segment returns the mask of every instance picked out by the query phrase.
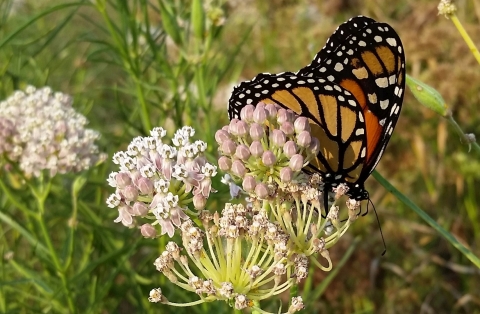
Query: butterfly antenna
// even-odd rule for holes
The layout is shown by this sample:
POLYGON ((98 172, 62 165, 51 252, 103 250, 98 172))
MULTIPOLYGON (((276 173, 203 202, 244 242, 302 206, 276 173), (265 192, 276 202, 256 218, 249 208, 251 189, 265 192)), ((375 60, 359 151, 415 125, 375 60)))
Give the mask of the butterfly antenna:
MULTIPOLYGON (((370 198, 368 200, 369 205, 371 203, 376 216, 377 222, 382 239, 383 244, 384 246, 384 250, 381 255, 382 256, 384 256, 386 253, 387 249, 385 240, 383 234, 379 218, 374 205, 370 198)), ((368 203, 367 205, 367 213, 368 211, 368 203)))

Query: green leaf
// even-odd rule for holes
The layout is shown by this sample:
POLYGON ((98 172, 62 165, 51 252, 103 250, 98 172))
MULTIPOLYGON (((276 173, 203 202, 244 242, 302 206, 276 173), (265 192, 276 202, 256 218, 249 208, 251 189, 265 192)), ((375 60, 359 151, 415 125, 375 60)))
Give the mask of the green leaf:
POLYGON ((193 32, 197 38, 203 38, 205 31, 205 13, 202 5, 202 1, 198 0, 193 0, 192 3, 191 16, 191 20, 193 28, 193 32))
POLYGON ((178 46, 180 46, 182 41, 180 33, 180 28, 177 22, 176 21, 175 15, 171 8, 163 1, 159 1, 160 5, 160 10, 162 22, 163 27, 165 31, 172 39, 178 46))
POLYGON ((384 178, 376 171, 371 174, 377 181, 395 196, 399 200, 406 205, 422 218, 426 222, 466 257, 475 265, 480 269, 480 258, 476 256, 473 252, 466 247, 454 237, 451 233, 446 230, 441 226, 434 220, 424 211, 420 208, 408 198, 399 191, 384 178))

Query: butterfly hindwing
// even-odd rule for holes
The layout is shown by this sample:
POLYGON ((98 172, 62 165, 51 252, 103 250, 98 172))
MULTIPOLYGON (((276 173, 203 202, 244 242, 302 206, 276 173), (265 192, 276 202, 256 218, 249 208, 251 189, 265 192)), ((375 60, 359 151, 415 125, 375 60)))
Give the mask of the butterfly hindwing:
POLYGON ((235 89, 229 103, 229 110, 230 118, 239 118, 241 109, 248 104, 255 105, 260 102, 267 104, 276 104, 292 111, 301 116, 307 117, 310 121, 312 133, 321 143, 321 148, 316 160, 311 163, 311 167, 325 176, 331 176, 332 180, 340 182, 344 181, 351 182, 358 180, 363 168, 366 152, 365 122, 362 109, 351 93, 337 84, 329 82, 322 78, 306 77, 299 76, 292 73, 283 73, 275 75, 262 73, 251 81, 245 82, 235 89))

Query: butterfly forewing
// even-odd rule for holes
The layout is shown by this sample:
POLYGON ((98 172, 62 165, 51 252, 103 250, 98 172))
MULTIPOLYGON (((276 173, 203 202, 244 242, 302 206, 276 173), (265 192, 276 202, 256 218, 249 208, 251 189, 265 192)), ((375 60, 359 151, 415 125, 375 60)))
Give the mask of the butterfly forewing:
POLYGON ((405 58, 401 41, 396 32, 388 24, 379 23, 372 19, 362 16, 351 19, 338 27, 325 46, 315 57, 312 63, 298 72, 299 75, 315 77, 323 77, 342 86, 353 94, 363 109, 366 122, 367 154, 361 178, 363 182, 371 173, 380 159, 392 133, 400 113, 403 97, 405 82, 405 58))
POLYGON ((401 41, 396 32, 387 24, 377 22, 369 17, 357 16, 340 25, 328 40, 325 46, 315 57, 312 63, 296 73, 288 72, 276 75, 261 74, 251 81, 243 82, 234 91, 229 101, 229 118, 240 118, 240 109, 249 104, 255 105, 260 101, 267 103, 275 103, 310 119, 313 135, 319 138, 321 149, 317 159, 310 163, 306 171, 318 171, 323 175, 327 188, 344 182, 351 189, 347 194, 356 199, 367 199, 368 195, 364 188, 364 183, 379 161, 391 136, 401 110, 405 84, 405 58, 401 41))

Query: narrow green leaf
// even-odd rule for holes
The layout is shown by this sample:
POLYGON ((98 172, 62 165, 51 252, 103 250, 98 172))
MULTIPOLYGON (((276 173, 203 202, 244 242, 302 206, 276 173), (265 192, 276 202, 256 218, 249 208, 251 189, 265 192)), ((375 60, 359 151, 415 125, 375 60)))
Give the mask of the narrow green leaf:
POLYGON ((399 200, 406 205, 422 218, 425 221, 442 236, 447 240, 458 250, 466 257, 475 265, 480 269, 480 258, 473 254, 473 252, 467 248, 461 243, 449 232, 442 227, 425 212, 414 203, 408 198, 399 191, 384 178, 376 171, 371 174, 377 181, 395 196, 399 200))
POLYGON ((199 38, 203 38, 205 31, 205 14, 204 9, 202 3, 204 1, 198 0, 193 0, 192 2, 191 17, 191 21, 193 28, 193 32, 195 36, 199 38))
POLYGON ((4 37, 2 41, 0 41, 0 49, 8 43, 20 33, 41 18, 51 13, 70 7, 75 7, 83 5, 86 5, 82 2, 78 2, 76 3, 70 3, 58 5, 50 8, 38 14, 30 19, 10 34, 5 37, 4 37))
POLYGON ((160 5, 160 10, 162 22, 163 27, 165 31, 172 39, 178 46, 180 46, 182 41, 181 38, 180 32, 180 28, 177 22, 176 21, 174 13, 172 11, 164 1, 159 1, 160 5))
POLYGON ((42 253, 48 255, 49 253, 47 248, 33 235, 26 229, 7 215, 2 212, 0 212, 0 220, 1 220, 21 234, 21 235, 37 249, 42 253))
POLYGON ((40 277, 38 272, 34 271, 31 271, 31 270, 24 267, 13 260, 9 262, 17 272, 21 275, 22 275, 36 286, 38 290, 44 294, 49 296, 54 293, 54 289, 53 289, 40 277))

